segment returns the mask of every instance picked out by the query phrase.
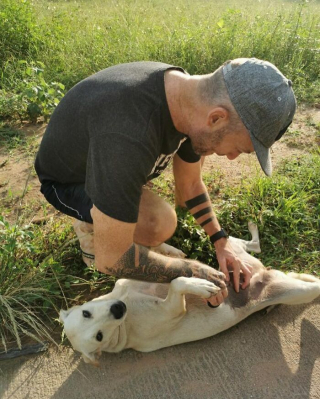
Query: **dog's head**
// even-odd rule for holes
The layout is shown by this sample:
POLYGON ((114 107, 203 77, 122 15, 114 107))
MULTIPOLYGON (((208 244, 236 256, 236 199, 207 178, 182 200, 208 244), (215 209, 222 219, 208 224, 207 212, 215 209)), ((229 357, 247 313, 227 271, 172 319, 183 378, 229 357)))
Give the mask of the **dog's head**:
POLYGON ((82 305, 73 307, 67 311, 63 310, 60 311, 60 320, 64 325, 65 332, 74 349, 82 353, 85 362, 98 366, 99 364, 98 359, 102 350, 117 351, 117 347, 121 344, 121 337, 120 328, 125 318, 127 309, 124 302, 117 300, 93 300, 82 305))

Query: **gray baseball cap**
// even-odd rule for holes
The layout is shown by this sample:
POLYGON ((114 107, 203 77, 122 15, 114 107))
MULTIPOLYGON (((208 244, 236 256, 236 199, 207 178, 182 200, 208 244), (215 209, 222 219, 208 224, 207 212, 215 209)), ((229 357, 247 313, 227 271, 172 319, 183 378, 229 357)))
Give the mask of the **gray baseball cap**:
POLYGON ((240 65, 229 63, 223 66, 223 76, 230 99, 241 120, 249 132, 256 154, 263 171, 266 175, 271 176, 272 172, 272 168, 270 154, 270 148, 275 141, 279 140, 288 128, 292 121, 296 108, 296 100, 292 88, 292 82, 285 77, 274 65, 268 62, 253 58, 248 59, 241 59, 240 65))

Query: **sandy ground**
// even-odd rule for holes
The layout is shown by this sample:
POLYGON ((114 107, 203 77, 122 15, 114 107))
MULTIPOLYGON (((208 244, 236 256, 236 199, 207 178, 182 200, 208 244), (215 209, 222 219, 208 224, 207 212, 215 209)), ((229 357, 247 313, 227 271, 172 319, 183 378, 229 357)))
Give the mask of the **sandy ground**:
POLYGON ((27 356, 0 362, 0 399, 132 399, 183 399, 294 399, 320 399, 320 298, 309 305, 293 306, 279 306, 267 315, 263 312, 257 313, 231 329, 216 336, 208 339, 163 349, 152 353, 141 353, 130 350, 117 354, 103 354, 100 369, 86 364, 69 348, 56 349, 50 348, 48 352, 40 355, 27 356))
MULTIPOLYGON (((93 399, 98 398, 119 399, 188 398, 213 399, 250 399, 293 399, 320 399, 320 298, 311 304, 300 306, 280 306, 267 315, 261 312, 252 316, 237 326, 215 337, 146 354, 129 350, 119 354, 104 354, 101 360, 101 367, 97 369, 84 363, 78 354, 68 347, 59 348, 49 347, 48 351, 42 354, 25 356, 0 362, 0 399, 93 399)), ((0 196, 4 217, 15 221, 17 209, 22 206, 29 221, 42 216, 42 200, 37 179, 31 172, 32 159, 20 151, 9 153, 0 147, 0 196), (27 193, 22 202, 19 197, 25 188, 28 175, 27 193), (27 208, 33 209, 28 217, 27 208)), ((290 133, 274 146, 272 157, 275 168, 283 158, 303 157, 315 146, 319 144, 315 129, 316 124, 320 123, 320 111, 314 108, 301 108, 298 113, 290 133)), ((208 157, 204 166, 205 171, 218 170, 229 183, 239 184, 243 178, 249 178, 257 173, 261 173, 254 155, 243 155, 233 162, 217 156, 208 157)), ((29 133, 36 136, 35 141, 40 142, 45 126, 37 125, 23 128, 29 133)))

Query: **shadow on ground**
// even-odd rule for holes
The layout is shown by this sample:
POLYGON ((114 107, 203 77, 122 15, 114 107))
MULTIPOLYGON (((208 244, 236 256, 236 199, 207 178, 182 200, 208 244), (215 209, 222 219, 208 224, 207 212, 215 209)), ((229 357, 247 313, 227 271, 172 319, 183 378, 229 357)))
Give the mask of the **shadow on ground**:
POLYGON ((84 363, 79 356, 69 348, 64 348, 59 351, 51 349, 47 354, 0 362, 0 389, 1 399, 38 399, 91 399, 100 398, 117 399, 138 398, 144 399, 177 398, 226 399, 237 398, 274 399, 281 398, 318 399, 320 390, 320 298, 307 306, 280 306, 267 315, 262 312, 256 314, 229 330, 209 339, 164 349, 150 353, 141 353, 130 350, 117 354, 104 354, 101 359, 101 367, 97 369, 84 363))

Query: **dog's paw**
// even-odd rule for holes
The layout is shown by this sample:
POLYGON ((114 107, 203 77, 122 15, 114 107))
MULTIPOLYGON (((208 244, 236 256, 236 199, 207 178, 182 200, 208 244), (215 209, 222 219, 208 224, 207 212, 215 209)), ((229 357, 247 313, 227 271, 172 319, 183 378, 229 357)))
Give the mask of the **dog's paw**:
POLYGON ((220 288, 213 283, 208 281, 208 280, 197 278, 192 278, 189 278, 188 286, 190 287, 192 292, 188 292, 197 295, 204 298, 209 298, 214 295, 218 294, 221 291, 220 288))
POLYGON ((171 282, 175 287, 176 290, 183 294, 191 294, 199 296, 207 299, 219 293, 221 289, 213 283, 207 280, 199 278, 191 277, 190 278, 184 277, 179 277, 171 282))
POLYGON ((252 231, 256 232, 258 229, 257 225, 253 221, 249 221, 248 224, 248 228, 250 232, 252 231))
POLYGON ((165 243, 162 243, 162 244, 156 247, 151 247, 150 249, 155 252, 163 255, 180 258, 184 258, 187 256, 182 251, 172 246, 165 243))

